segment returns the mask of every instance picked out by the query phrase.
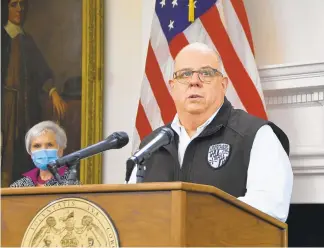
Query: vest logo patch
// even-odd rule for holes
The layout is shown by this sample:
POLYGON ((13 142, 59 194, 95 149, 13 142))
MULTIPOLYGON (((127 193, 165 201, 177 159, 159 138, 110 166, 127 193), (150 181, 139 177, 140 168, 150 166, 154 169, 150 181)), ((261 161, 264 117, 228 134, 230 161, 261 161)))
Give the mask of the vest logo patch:
POLYGON ((227 161, 230 154, 230 146, 229 144, 221 143, 219 144, 212 145, 209 147, 208 156, 208 161, 210 166, 216 169, 222 167, 227 161))

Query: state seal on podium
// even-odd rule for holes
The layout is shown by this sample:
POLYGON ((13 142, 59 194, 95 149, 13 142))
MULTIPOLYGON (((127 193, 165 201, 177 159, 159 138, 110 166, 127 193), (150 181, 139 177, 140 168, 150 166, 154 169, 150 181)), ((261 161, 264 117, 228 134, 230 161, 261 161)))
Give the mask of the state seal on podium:
POLYGON ((102 209, 90 201, 80 198, 63 198, 49 204, 40 210, 30 223, 25 233, 21 246, 24 247, 119 247, 119 240, 117 231, 109 217, 102 209))

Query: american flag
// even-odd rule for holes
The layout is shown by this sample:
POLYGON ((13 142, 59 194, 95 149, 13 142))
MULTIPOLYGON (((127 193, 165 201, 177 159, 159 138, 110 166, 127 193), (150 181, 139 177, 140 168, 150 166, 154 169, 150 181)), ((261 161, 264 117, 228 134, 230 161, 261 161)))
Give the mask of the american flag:
POLYGON ((155 8, 147 54, 145 70, 137 113, 133 149, 137 149, 141 140, 155 129, 172 121, 176 113, 175 107, 169 92, 168 80, 172 78, 173 68, 173 61, 176 55, 184 46, 194 42, 201 42, 216 50, 222 58, 226 76, 230 79, 226 96, 235 108, 240 108, 245 110, 249 113, 267 120, 263 95, 255 60, 251 34, 245 9, 242 0, 199 0, 193 1, 194 6, 194 22, 188 21, 189 5, 189 0, 156 0, 155 8))

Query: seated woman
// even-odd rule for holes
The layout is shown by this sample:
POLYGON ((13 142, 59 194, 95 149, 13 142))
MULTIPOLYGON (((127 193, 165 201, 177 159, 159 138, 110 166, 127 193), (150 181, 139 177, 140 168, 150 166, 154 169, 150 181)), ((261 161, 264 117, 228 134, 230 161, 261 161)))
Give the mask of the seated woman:
MULTIPOLYGON (((69 174, 68 168, 66 166, 58 168, 58 173, 61 177, 61 183, 58 182, 47 168, 47 163, 54 161, 59 157, 63 156, 63 151, 66 147, 67 143, 67 139, 65 131, 61 127, 55 123, 51 121, 44 121, 33 126, 27 133, 25 137, 25 143, 27 152, 30 154, 36 168, 24 173, 22 178, 10 185, 10 187, 24 187, 43 186, 47 186, 68 185, 67 181, 69 174)), ((75 184, 80 184, 80 182, 76 180, 75 184)))

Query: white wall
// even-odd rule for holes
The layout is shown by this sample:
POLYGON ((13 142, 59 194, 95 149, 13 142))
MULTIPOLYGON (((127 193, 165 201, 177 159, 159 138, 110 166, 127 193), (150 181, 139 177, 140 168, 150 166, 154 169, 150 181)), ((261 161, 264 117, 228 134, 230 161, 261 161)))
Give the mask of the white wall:
POLYGON ((324 55, 324 51, 323 47, 324 41, 324 34, 323 30, 324 24, 324 15, 323 17, 324 4, 324 0, 244 0, 245 5, 249 20, 255 47, 256 51, 256 58, 259 66, 293 63, 294 64, 323 61, 324 55))
MULTIPOLYGON (((293 202, 324 202, 324 136, 324 113, 323 109, 324 101, 324 62, 324 45, 324 16, 322 12, 324 5, 324 0, 244 0, 247 11, 255 46, 257 63, 260 68, 260 73, 270 119, 286 131, 291 141, 292 154, 291 159, 295 175, 293 202)), ((150 27, 154 4, 154 0, 108 0, 106 4, 106 65, 104 116, 104 132, 106 137, 114 131, 122 130, 128 132, 132 141, 136 112, 144 66, 147 44, 150 32, 150 27)), ((124 182, 125 162, 131 152, 131 141, 126 147, 120 150, 112 150, 105 153, 104 158, 104 183, 120 183, 124 182)))
POLYGON ((127 159, 131 154, 132 142, 132 138, 135 124, 136 112, 139 97, 142 78, 144 71, 145 57, 150 31, 150 26, 154 5, 154 1, 150 0, 105 0, 105 79, 104 100, 104 138, 116 131, 124 131, 128 133, 130 138, 129 144, 122 149, 109 151, 104 153, 103 180, 104 183, 123 183, 125 175, 125 163, 127 159))

